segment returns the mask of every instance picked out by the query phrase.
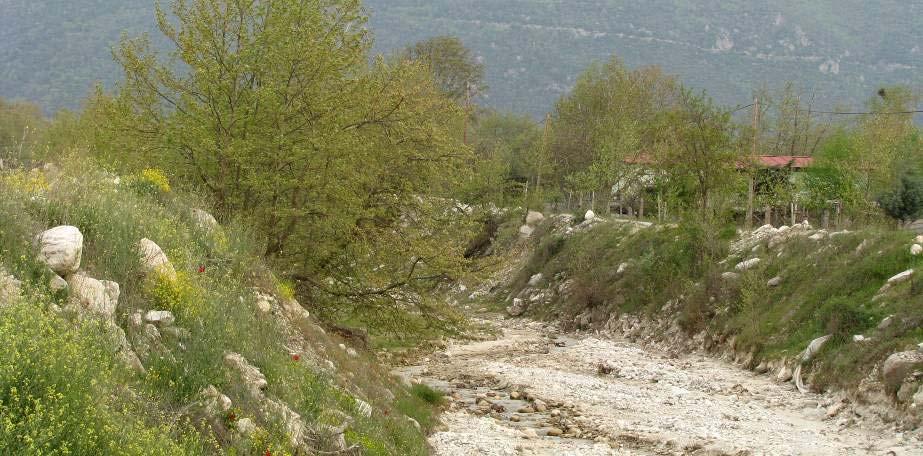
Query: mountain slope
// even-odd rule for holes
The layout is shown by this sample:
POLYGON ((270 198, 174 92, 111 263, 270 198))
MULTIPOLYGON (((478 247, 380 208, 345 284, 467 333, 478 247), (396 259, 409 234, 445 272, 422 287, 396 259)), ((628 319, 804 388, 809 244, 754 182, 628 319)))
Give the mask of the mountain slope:
MULTIPOLYGON (((817 95, 818 105, 829 108, 837 104, 858 105, 883 84, 904 84, 923 87, 923 19, 923 1, 879 0, 875 2, 820 0, 812 2, 753 0, 716 1, 662 0, 631 2, 620 0, 516 0, 500 2, 485 0, 366 0, 378 51, 386 53, 434 35, 451 34, 461 37, 487 63, 490 92, 485 102, 493 107, 541 115, 569 88, 586 64, 616 54, 632 66, 657 64, 697 88, 706 89, 727 105, 747 104, 755 87, 793 81, 817 95)), ((120 76, 109 52, 122 31, 134 35, 153 30, 152 0, 38 0, 0 0, 0 97, 36 100, 47 110, 76 106, 97 79, 110 84, 120 76)))

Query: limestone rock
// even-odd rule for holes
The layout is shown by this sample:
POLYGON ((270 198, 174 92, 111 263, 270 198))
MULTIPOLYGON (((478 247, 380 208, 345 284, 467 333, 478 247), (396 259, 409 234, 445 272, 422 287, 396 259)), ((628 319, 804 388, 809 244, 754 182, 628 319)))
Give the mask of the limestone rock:
POLYGON ((119 284, 109 281, 102 281, 88 277, 83 274, 73 274, 68 281, 68 285, 71 291, 70 296, 71 302, 77 306, 77 310, 81 312, 87 312, 110 320, 114 315, 117 306, 120 293, 119 284))
POLYGON ((593 210, 589 210, 585 213, 584 217, 584 221, 591 221, 595 219, 596 215, 594 211, 593 210))
POLYGON ((884 363, 881 370, 883 381, 888 390, 895 393, 900 387, 906 377, 916 369, 923 368, 923 354, 919 351, 908 351, 895 353, 888 357, 884 363))
POLYGON ((896 399, 901 403, 912 403, 914 395, 918 390, 920 386, 918 382, 912 381, 904 381, 900 387, 896 395, 896 399))
POLYGON ((793 376, 792 369, 783 363, 780 367, 776 375, 776 380, 780 382, 787 382, 791 380, 793 376))
POLYGON ((268 385, 267 380, 260 370, 249 363, 242 355, 235 353, 227 353, 224 357, 225 364, 239 373, 241 379, 251 392, 255 394, 265 389, 268 385))
POLYGON ((38 251, 38 259, 48 265, 50 269, 60 276, 66 277, 78 271, 81 261, 83 242, 83 236, 79 229, 73 226, 59 226, 39 234, 35 240, 38 251))
POLYGON ((507 307, 507 313, 511 316, 516 317, 520 316, 526 312, 527 306, 526 302, 522 299, 518 298, 514 298, 511 306, 507 307))
POLYGON ((140 257, 143 270, 148 274, 155 273, 159 273, 173 280, 176 278, 176 271, 166 255, 158 245, 149 239, 145 238, 138 242, 138 250, 140 257))
POLYGON ((238 432, 245 436, 250 436, 257 431, 257 427, 253 421, 249 418, 241 418, 235 422, 235 426, 238 432))
POLYGON ((923 245, 919 244, 913 244, 911 247, 910 251, 911 255, 916 256, 923 254, 923 245))
POLYGON ((888 285, 893 285, 907 281, 911 279, 914 273, 914 269, 910 269, 894 276, 887 280, 888 285))
POLYGON ((528 280, 528 285, 534 287, 539 285, 543 279, 543 274, 539 273, 530 277, 529 282, 528 280))
POLYGON ((210 232, 219 227, 217 220, 209 213, 203 210, 199 209, 192 209, 192 215, 193 219, 199 228, 205 231, 210 232))
POLYGON ((521 236, 526 238, 530 237, 533 233, 534 232, 534 228, 533 228, 528 225, 523 225, 519 228, 519 232, 521 236))
POLYGON ((782 284, 782 277, 778 276, 771 278, 767 283, 767 286, 772 287, 776 287, 782 284))
POLYGON ((721 275, 722 279, 727 280, 735 280, 739 278, 739 274, 734 272, 726 272, 721 275))
POLYGON ((739 271, 746 271, 751 269, 755 267, 760 264, 761 260, 760 258, 754 258, 738 263, 734 268, 739 271))
POLYGON ((535 211, 529 211, 526 217, 526 225, 533 226, 538 224, 542 222, 545 218, 543 214, 539 212, 535 211))
POLYGON ((621 275, 622 274, 628 269, 630 263, 624 262, 619 265, 617 270, 617 274, 621 275))
POLYGON ((144 317, 144 320, 155 325, 159 327, 164 327, 171 326, 175 322, 175 318, 171 311, 155 311, 153 310, 146 313, 144 317))
POLYGON ((20 296, 21 292, 21 282, 11 275, 9 275, 0 267, 0 307, 9 304, 11 301, 20 296))
POLYGON ((49 287, 52 291, 56 292, 64 290, 68 288, 68 284, 66 280, 60 276, 56 274, 54 274, 49 281, 49 287))

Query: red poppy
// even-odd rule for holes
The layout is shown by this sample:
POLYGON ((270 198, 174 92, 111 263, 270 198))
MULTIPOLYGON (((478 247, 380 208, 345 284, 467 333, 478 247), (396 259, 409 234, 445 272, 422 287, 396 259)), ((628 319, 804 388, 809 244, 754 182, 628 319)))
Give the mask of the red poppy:
POLYGON ((385 409, 383 412, 384 415, 387 416, 389 415, 389 410, 385 409))
POLYGON ((236 421, 236 414, 233 412, 229 412, 228 417, 228 421, 232 421, 230 422, 236 421))
POLYGON ((198 270, 199 273, 204 273, 206 269, 204 265, 199 265, 198 270))
POLYGON ((264 456, 271 456, 271 453, 269 449, 267 449, 264 454, 264 456))
POLYGON ((297 362, 298 361, 300 360, 300 355, 298 354, 293 354, 292 356, 292 360, 297 362))

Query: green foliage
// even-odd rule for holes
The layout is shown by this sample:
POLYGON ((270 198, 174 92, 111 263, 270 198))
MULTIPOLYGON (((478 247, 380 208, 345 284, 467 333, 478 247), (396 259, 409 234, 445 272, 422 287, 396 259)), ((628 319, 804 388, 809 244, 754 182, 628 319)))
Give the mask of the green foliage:
POLYGON ((441 93, 425 65, 408 60, 367 62, 369 42, 359 1, 328 1, 239 3, 226 0, 203 0, 191 3, 174 2, 171 11, 157 10, 158 29, 175 46, 169 55, 187 67, 182 73, 169 60, 158 57, 146 39, 124 40, 116 55, 126 75, 115 96, 97 95, 87 113, 87 121, 105 132, 96 151, 121 169, 135 171, 160 165, 174 180, 174 185, 205 190, 223 220, 239 218, 255 227, 265 256, 294 283, 299 296, 315 300, 328 318, 394 322, 409 313, 440 319, 441 309, 422 300, 405 298, 465 269, 463 233, 475 226, 449 199, 465 173, 446 173, 474 167, 469 150, 456 137, 455 126, 463 115, 459 106, 441 93), (236 37, 233 43, 223 38, 228 32, 236 37), (215 50, 208 43, 224 43, 215 50), (308 78, 303 71, 315 69, 308 78))
POLYGON ((459 103, 463 103, 486 90, 486 86, 483 81, 485 69, 483 64, 478 62, 472 52, 455 36, 438 36, 417 43, 409 47, 404 51, 404 55, 412 60, 424 63, 431 71, 435 82, 444 95, 459 103))
POLYGON ((412 386, 410 390, 411 394, 433 405, 439 406, 445 401, 442 393, 423 384, 418 383, 412 386))
POLYGON ((923 214, 923 176, 906 172, 900 177, 897 188, 878 197, 878 203, 888 216, 896 220, 903 221, 914 220, 923 214))
POLYGON ((176 433, 190 432, 179 423, 173 430, 166 420, 151 425, 137 414, 141 408, 152 404, 128 403, 144 399, 140 397, 126 397, 118 390, 128 377, 114 362, 113 354, 104 349, 111 343, 100 336, 101 328, 89 323, 76 328, 56 315, 39 310, 51 301, 47 296, 35 295, 23 302, 9 303, 0 312, 0 334, 6 347, 0 353, 0 452, 7 454, 81 454, 152 455, 201 454, 201 448, 193 438, 183 437, 174 441, 176 433))

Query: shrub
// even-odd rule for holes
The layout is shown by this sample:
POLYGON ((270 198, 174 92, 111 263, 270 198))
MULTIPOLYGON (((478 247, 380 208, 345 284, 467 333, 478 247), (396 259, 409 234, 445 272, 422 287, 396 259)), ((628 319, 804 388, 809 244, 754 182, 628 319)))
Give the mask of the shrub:
POLYGON ((162 170, 155 168, 147 168, 136 175, 130 176, 127 180, 127 184, 136 191, 141 194, 148 195, 166 194, 171 192, 171 188, 169 180, 162 170))

